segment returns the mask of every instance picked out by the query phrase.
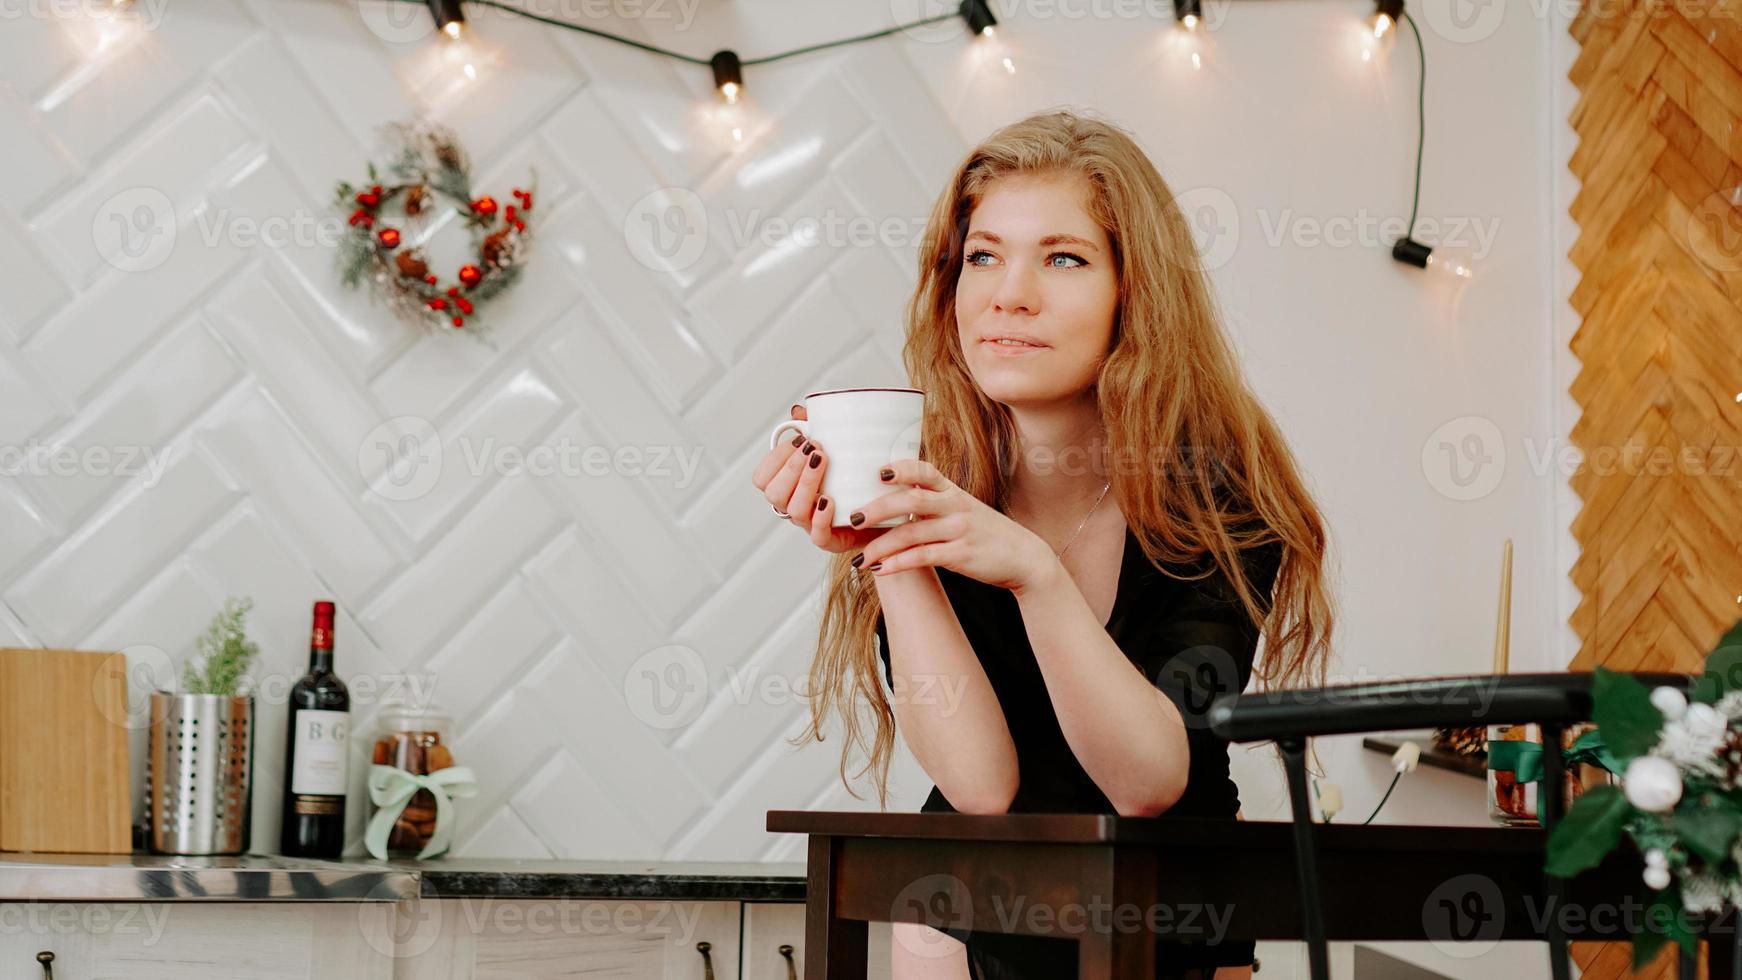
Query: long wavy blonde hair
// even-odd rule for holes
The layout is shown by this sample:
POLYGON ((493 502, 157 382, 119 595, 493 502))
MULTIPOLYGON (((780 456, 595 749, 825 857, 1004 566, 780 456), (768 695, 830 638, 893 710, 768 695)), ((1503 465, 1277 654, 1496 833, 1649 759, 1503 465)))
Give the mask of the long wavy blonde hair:
MULTIPOLYGON (((1112 493, 1148 559, 1158 566, 1189 564, 1208 556, 1226 573, 1253 621, 1261 624, 1266 649, 1254 672, 1263 687, 1322 682, 1329 654, 1333 612, 1322 569, 1327 543, 1324 522, 1275 423, 1246 386, 1222 328, 1186 217, 1156 168, 1128 134, 1110 123, 1064 111, 1035 115, 994 132, 964 158, 934 205, 920 246, 917 287, 907 306, 903 359, 912 385, 925 391, 920 455, 968 493, 1002 511, 1008 499, 1011 460, 1020 444, 1011 414, 976 387, 959 345, 954 305, 969 218, 994 181, 1012 175, 1085 178, 1091 190, 1088 207, 1112 243, 1119 293, 1110 348, 1093 384, 1112 459, 1163 460, 1165 465, 1113 466, 1112 493), (1247 580, 1239 551, 1280 540, 1284 554, 1271 596, 1258 595, 1247 580)), ((844 731, 839 772, 848 789, 868 771, 873 772, 880 806, 884 808, 896 727, 875 644, 880 601, 871 576, 858 573, 845 552, 830 561, 817 650, 809 672, 810 725, 792 744, 822 741, 830 714, 840 712, 844 731), (848 777, 855 753, 867 758, 864 766, 848 777)))

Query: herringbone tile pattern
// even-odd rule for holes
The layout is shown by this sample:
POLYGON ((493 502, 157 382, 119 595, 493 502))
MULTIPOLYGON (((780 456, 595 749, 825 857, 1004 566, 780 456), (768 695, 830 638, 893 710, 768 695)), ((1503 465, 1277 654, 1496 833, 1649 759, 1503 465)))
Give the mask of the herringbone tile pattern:
MULTIPOLYGON (((0 282, 0 443, 21 448, 141 447, 162 469, 69 473, 12 465, 0 478, 0 644, 163 649, 178 663, 224 595, 254 596, 253 628, 280 689, 262 695, 253 849, 275 850, 283 731, 282 683, 303 671, 309 601, 326 595, 339 601, 338 668, 351 681, 364 737, 376 705, 361 688, 433 672, 436 700, 456 717, 455 759, 480 774, 481 794, 466 802, 457 854, 642 858, 795 859, 800 852, 762 830, 768 806, 860 806, 837 787, 835 742, 794 753, 782 739, 798 730, 804 706, 792 692, 813 641, 820 555, 796 532, 774 522, 748 482, 767 428, 797 395, 832 382, 901 383, 899 311, 913 275, 910 240, 829 236, 828 221, 920 220, 962 146, 895 46, 870 44, 765 70, 739 146, 708 114, 711 78, 635 52, 502 17, 474 16, 470 79, 435 38, 398 41, 338 0, 214 0, 163 6, 161 23, 107 38, 79 18, 14 17, 0 33, 0 282), (492 314, 489 342, 421 334, 340 287, 319 231, 335 179, 360 179, 380 124, 422 113, 451 125, 468 145, 479 186, 505 189, 538 172, 537 239, 525 283, 492 314), (599 471, 540 473, 531 462, 538 449, 633 450, 599 471), (428 426, 399 462, 378 443, 410 418, 428 426), (682 724, 665 724, 647 705, 693 695, 682 724), (648 206, 661 188, 700 207, 648 206)), ((351 800, 352 853, 361 849, 366 738, 357 739, 351 800)))

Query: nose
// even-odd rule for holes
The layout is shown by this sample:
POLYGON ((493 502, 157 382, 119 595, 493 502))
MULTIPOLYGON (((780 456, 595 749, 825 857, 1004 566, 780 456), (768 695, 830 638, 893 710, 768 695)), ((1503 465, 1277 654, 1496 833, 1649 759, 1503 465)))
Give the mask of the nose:
POLYGON ((1033 314, 1039 311, 1039 292, 1033 271, 1020 264, 1013 263, 1005 267, 1001 278, 992 298, 994 311, 1010 313, 1033 314))

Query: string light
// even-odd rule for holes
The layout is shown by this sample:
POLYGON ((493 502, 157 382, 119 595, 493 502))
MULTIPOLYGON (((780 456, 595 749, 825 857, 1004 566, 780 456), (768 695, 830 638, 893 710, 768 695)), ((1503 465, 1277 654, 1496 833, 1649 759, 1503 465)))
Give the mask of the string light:
POLYGON ((1168 34, 1167 44, 1178 52, 1194 71, 1201 71, 1203 63, 1202 49, 1205 38, 1202 28, 1202 16, 1200 0, 1174 0, 1175 26, 1168 34))
POLYGON ((742 64, 738 54, 729 50, 723 50, 714 54, 710 62, 712 68, 716 89, 727 104, 732 105, 738 102, 743 89, 742 64))
POLYGON ((1460 286, 1475 276, 1474 257, 1468 250, 1443 245, 1434 247, 1412 238, 1419 211, 1422 163, 1425 144, 1425 82, 1426 74, 1425 53, 1419 31, 1412 17, 1403 10, 1402 0, 1381 0, 1378 17, 1397 17, 1409 27, 1417 48, 1419 65, 1418 88, 1418 138, 1411 212, 1405 236, 1394 243, 1391 254, 1395 260, 1434 273, 1455 286, 1460 286))
POLYGON ((460 0, 426 0, 433 19, 438 29, 450 38, 456 40, 461 37, 465 20, 460 0))
POLYGON ((1176 19, 1180 27, 1189 32, 1195 32, 1201 24, 1201 9, 1200 0, 1174 0, 1176 19))
POLYGON ((1388 35, 1402 15, 1403 0, 1377 0, 1376 12, 1368 18, 1368 24, 1374 39, 1379 40, 1388 35))
MULTIPOLYGON (((732 50, 722 50, 705 59, 527 10, 505 0, 425 0, 437 27, 451 39, 461 38, 465 22, 461 3, 470 2, 559 28, 598 37, 692 65, 708 66, 713 74, 716 91, 728 110, 736 110, 745 96, 743 68, 768 64, 801 55, 876 39, 958 17, 965 22, 971 34, 986 39, 995 38, 997 22, 989 0, 961 0, 956 10, 865 34, 815 44, 762 57, 745 59, 732 50)), ((1391 256, 1399 262, 1438 273, 1458 282, 1469 281, 1475 274, 1474 258, 1463 250, 1445 246, 1430 246, 1411 237, 1418 217, 1421 172, 1425 137, 1425 55, 1418 27, 1404 9, 1404 0, 1376 0, 1376 11, 1366 20, 1368 44, 1363 48, 1362 59, 1371 60, 1374 45, 1391 35, 1399 20, 1409 25, 1420 59, 1420 79, 1418 87, 1418 140, 1412 205, 1407 234, 1394 243, 1391 256)), ((1176 21, 1193 70, 1202 68, 1202 56, 1194 40, 1201 36, 1202 18, 1201 0, 1173 0, 1176 21)), ((993 46, 985 52, 998 59, 1008 75, 1017 72, 1013 59, 993 46)), ((735 117, 729 126, 733 142, 742 142, 744 129, 735 117)), ((476 78, 475 68, 468 62, 463 71, 468 78, 476 78)), ((118 7, 131 0, 112 0, 118 7)))
POLYGON ((970 31, 975 34, 988 38, 993 38, 997 22, 987 0, 962 0, 958 13, 966 21, 970 31))

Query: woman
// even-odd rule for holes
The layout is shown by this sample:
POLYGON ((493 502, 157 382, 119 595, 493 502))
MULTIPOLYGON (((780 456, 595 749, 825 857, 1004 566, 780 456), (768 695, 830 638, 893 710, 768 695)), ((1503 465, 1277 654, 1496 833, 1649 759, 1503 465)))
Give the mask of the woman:
MULTIPOLYGON (((812 723, 801 739, 821 739, 826 718, 839 709, 845 731, 841 775, 854 751, 865 751, 883 804, 895 729, 936 785, 922 810, 985 813, 1050 811, 1235 818, 1239 804, 1224 744, 1206 726, 1209 699, 1244 689, 1254 673, 1269 686, 1322 680, 1333 616, 1321 569, 1327 533, 1277 428, 1240 378, 1183 214, 1151 162, 1122 129, 1078 115, 1053 111, 999 129, 965 158, 934 207, 920 251, 919 283, 908 307, 904 357, 913 385, 925 391, 921 460, 890 462, 881 473, 891 488, 836 530, 834 503, 819 496, 829 448, 800 440, 769 452, 752 478, 767 500, 836 559, 830 564, 818 652, 811 667, 812 723), (876 523, 911 513, 911 521, 883 530, 876 523), (1267 654, 1253 665, 1261 629, 1267 654)), ((1073 977, 1075 941, 976 932, 950 939, 922 925, 895 925, 892 958, 896 978, 1073 977)), ((1158 977, 1248 976, 1252 943, 1161 941, 1158 977)))

